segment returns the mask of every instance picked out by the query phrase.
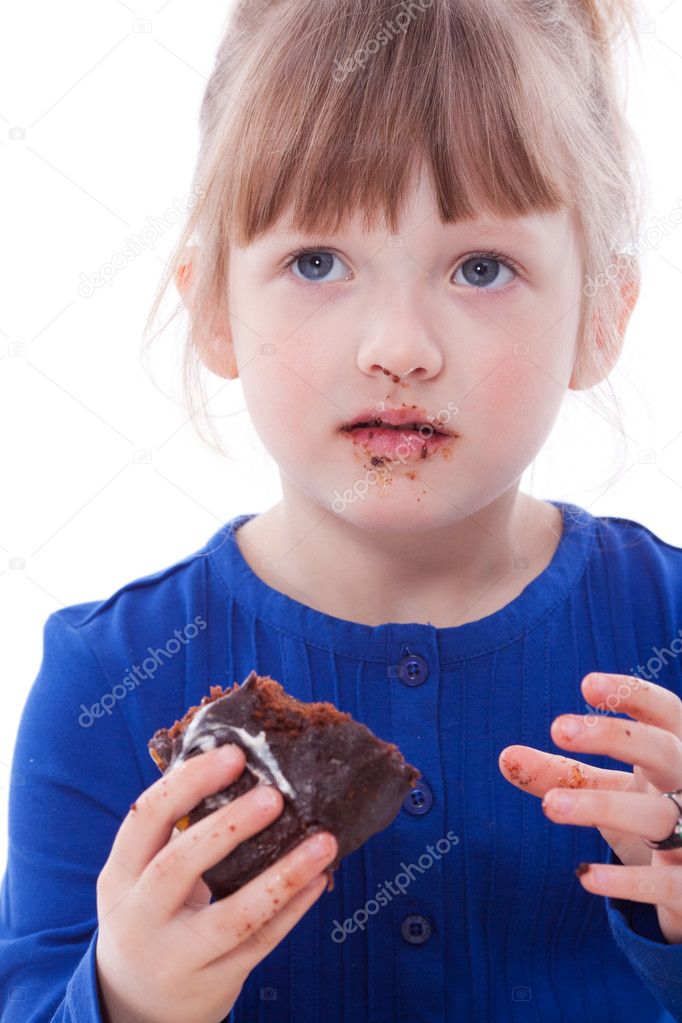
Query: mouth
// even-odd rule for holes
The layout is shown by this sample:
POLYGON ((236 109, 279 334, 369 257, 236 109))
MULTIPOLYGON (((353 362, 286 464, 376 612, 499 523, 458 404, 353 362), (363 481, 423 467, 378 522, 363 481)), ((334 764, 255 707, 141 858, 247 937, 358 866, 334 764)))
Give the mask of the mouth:
POLYGON ((447 429, 441 416, 430 415, 420 404, 393 406, 384 401, 361 409, 354 420, 345 423, 341 428, 341 433, 351 441, 354 447, 370 458, 372 465, 398 461, 404 462, 427 458, 437 453, 449 459, 457 433, 447 429))
POLYGON ((388 422, 379 416, 359 419, 342 427, 342 433, 370 459, 372 465, 376 466, 391 462, 405 463, 428 458, 438 453, 447 455, 453 443, 453 435, 436 428, 429 422, 422 420, 409 420, 403 413, 389 413, 393 419, 403 419, 403 422, 388 422))
POLYGON ((423 421, 417 421, 409 423, 404 423, 399 425, 387 422, 378 417, 367 421, 362 421, 343 426, 342 430, 349 432, 356 430, 389 430, 404 433, 415 433, 425 437, 437 435, 438 436, 447 436, 446 432, 434 428, 430 423, 423 421))

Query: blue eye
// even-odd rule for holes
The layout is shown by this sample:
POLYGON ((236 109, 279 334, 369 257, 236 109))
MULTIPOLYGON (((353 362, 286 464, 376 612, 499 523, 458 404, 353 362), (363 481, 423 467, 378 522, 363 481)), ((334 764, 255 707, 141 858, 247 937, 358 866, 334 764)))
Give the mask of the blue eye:
POLYGON ((346 273, 331 278, 327 276, 332 268, 335 260, 343 267, 342 261, 335 255, 327 250, 306 250, 295 253, 285 266, 285 270, 291 266, 293 272, 298 268, 301 272, 301 276, 294 272, 294 276, 306 282, 322 281, 327 282, 346 279, 350 276, 346 273))
POLYGON ((465 282, 481 290, 497 290, 507 284, 517 275, 511 266, 489 254, 483 254, 468 258, 458 269, 457 273, 462 270, 465 282), (497 287, 491 289, 490 285, 497 282, 497 287), (502 271, 502 276, 500 281, 500 271, 502 271), (505 279, 505 270, 507 275, 505 279))
MULTIPOLYGON (((487 252, 470 256, 455 272, 464 274, 464 279, 455 282, 470 285, 479 290, 499 290, 516 277, 519 272, 515 264, 507 257, 501 258, 503 254, 487 252)), ((321 248, 300 250, 293 254, 285 264, 283 271, 291 270, 297 280, 307 283, 319 282, 328 283, 350 279, 350 272, 343 272, 344 262, 331 251, 321 248), (329 276, 334 270, 335 260, 338 265, 335 276, 329 276)))

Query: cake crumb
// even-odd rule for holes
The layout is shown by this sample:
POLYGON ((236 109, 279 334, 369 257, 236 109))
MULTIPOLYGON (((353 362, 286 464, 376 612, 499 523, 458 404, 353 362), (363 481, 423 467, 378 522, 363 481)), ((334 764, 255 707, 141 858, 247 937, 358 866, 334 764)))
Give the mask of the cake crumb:
POLYGON ((518 760, 511 760, 506 757, 504 763, 512 781, 516 782, 522 786, 528 786, 533 780, 532 776, 524 773, 521 764, 518 760))
POLYGON ((557 782, 557 787, 564 787, 573 789, 596 788, 596 782, 591 780, 583 771, 580 764, 575 763, 571 765, 567 774, 559 778, 557 782))

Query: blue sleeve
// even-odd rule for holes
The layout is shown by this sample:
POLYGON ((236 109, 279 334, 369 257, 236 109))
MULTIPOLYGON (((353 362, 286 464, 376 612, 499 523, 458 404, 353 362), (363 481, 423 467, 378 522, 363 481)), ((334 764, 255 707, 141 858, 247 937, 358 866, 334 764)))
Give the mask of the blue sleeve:
POLYGON ((95 958, 98 929, 95 885, 128 807, 143 786, 128 728, 119 704, 96 719, 83 713, 113 687, 95 654, 80 632, 56 612, 45 621, 42 664, 23 708, 11 765, 9 798, 8 861, 0 889, 0 991, 4 993, 0 1023, 102 1023, 95 958))
MULTIPOLYGON (((606 909, 610 927, 616 942, 646 986, 677 1022, 682 1020, 682 944, 669 944, 661 931, 655 906, 649 903, 606 897, 606 909)), ((609 846, 608 864, 619 865, 623 863, 609 846)))

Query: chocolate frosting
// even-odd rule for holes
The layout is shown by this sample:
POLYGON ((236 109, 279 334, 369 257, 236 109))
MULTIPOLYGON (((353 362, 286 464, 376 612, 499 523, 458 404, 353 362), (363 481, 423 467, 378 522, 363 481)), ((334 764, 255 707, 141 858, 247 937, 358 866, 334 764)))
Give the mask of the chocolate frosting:
POLYGON ((400 809, 403 799, 421 776, 417 768, 407 763, 396 745, 377 738, 369 728, 327 702, 310 703, 288 696, 279 683, 252 670, 243 682, 225 690, 217 686, 170 728, 160 728, 148 742, 149 752, 163 774, 193 756, 227 742, 241 746, 246 758, 245 770, 230 786, 204 798, 177 826, 186 828, 261 782, 277 785, 283 797, 284 808, 274 822, 244 841, 202 875, 214 897, 219 900, 235 891, 310 835, 321 830, 333 833, 338 841, 337 855, 327 868, 329 889, 333 888, 332 871, 338 867, 341 859, 361 846, 372 835, 388 826, 400 809))

